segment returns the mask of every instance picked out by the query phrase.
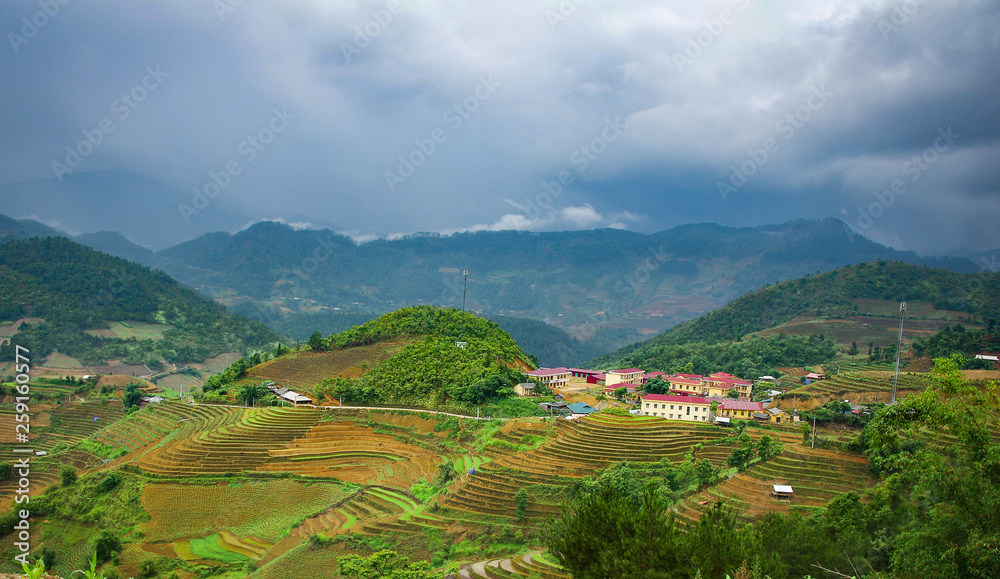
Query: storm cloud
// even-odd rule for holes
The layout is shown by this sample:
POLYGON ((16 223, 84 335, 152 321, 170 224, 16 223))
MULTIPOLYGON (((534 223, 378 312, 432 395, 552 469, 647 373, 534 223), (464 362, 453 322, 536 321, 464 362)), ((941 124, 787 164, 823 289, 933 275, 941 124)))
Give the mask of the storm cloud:
POLYGON ((172 2, 37 0, 2 3, 0 62, 7 85, 0 95, 0 183, 64 177, 63 172, 120 171, 145 175, 184 193, 191 208, 204 201, 255 218, 315 219, 363 238, 419 231, 622 228, 653 232, 691 221, 753 226, 796 218, 838 217, 872 240, 924 253, 1000 247, 1000 140, 1000 65, 1000 1, 750 1, 691 2, 566 0, 453 1, 193 0, 172 2))

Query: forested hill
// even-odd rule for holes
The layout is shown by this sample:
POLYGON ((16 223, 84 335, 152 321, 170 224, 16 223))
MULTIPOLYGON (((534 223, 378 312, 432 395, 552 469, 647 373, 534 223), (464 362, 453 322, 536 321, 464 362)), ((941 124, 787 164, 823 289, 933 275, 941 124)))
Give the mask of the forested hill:
POLYGON ((857 300, 865 299, 932 303, 937 309, 967 312, 971 321, 983 322, 991 318, 1000 318, 1000 273, 963 274, 897 262, 878 261, 838 269, 819 275, 813 275, 769 286, 736 299, 724 307, 677 326, 644 343, 634 344, 596 360, 598 364, 641 357, 643 351, 666 346, 680 346, 697 343, 710 344, 739 340, 750 334, 780 325, 800 316, 834 318, 857 314, 857 300))
MULTIPOLYGON (((91 363, 120 358, 130 364, 162 359, 171 362, 190 362, 228 351, 242 351, 277 341, 279 336, 259 322, 231 314, 222 306, 208 301, 163 273, 94 250, 64 238, 49 237, 7 242, 0 247, 0 321, 11 322, 25 317, 45 320, 23 328, 17 335, 18 343, 31 349, 36 356, 44 356, 55 350, 91 363), (149 339, 122 339, 106 333, 113 322, 139 323, 150 334, 149 339)), ((4 359, 11 359, 12 355, 8 348, 3 351, 4 359)))
POLYGON ((836 219, 747 228, 733 228, 710 224, 689 225, 650 235, 614 229, 586 231, 540 233, 511 231, 420 235, 356 244, 351 239, 325 230, 295 230, 279 223, 262 222, 236 234, 214 233, 156 253, 157 265, 182 282, 237 303, 239 297, 257 307, 261 319, 326 306, 347 313, 381 313, 409 305, 425 304, 461 306, 464 289, 462 270, 468 270, 468 308, 490 317, 502 314, 548 321, 581 336, 593 335, 596 326, 631 331, 625 338, 635 341, 640 330, 656 332, 719 307, 742 294, 774 282, 860 262, 887 259, 942 266, 961 271, 975 271, 976 265, 963 258, 925 259, 911 253, 896 251, 845 231, 845 225, 836 219))

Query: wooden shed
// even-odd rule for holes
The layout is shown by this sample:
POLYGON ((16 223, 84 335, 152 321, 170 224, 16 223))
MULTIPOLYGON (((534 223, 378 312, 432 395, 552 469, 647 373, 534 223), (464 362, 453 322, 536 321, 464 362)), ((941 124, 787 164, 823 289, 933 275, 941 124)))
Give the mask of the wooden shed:
POLYGON ((775 484, 772 488, 772 498, 780 500, 791 500, 793 496, 794 492, 792 487, 788 485, 783 485, 775 484))

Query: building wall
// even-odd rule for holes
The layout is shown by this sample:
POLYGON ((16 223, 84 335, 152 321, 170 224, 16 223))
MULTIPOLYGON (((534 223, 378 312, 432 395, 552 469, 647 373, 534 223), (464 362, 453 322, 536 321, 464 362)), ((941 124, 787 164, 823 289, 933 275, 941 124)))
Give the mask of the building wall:
POLYGON ((677 420, 699 422, 709 422, 710 418, 710 409, 708 404, 699 404, 653 401, 644 401, 642 405, 643 415, 664 417, 668 419, 677 420))

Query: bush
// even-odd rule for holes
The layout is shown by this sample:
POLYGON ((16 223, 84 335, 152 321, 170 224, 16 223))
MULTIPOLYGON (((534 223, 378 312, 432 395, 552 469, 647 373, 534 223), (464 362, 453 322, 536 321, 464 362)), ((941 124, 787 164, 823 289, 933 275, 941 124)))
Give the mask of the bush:
POLYGON ((102 531, 94 542, 94 547, 98 561, 105 561, 120 552, 122 548, 122 544, 118 536, 106 529, 102 531))
POLYGON ((62 468, 61 475, 61 480, 62 486, 67 487, 73 485, 77 480, 77 475, 76 470, 71 467, 66 467, 62 468))
POLYGON ((5 462, 0 464, 0 480, 7 480, 11 478, 13 471, 11 464, 5 462))

